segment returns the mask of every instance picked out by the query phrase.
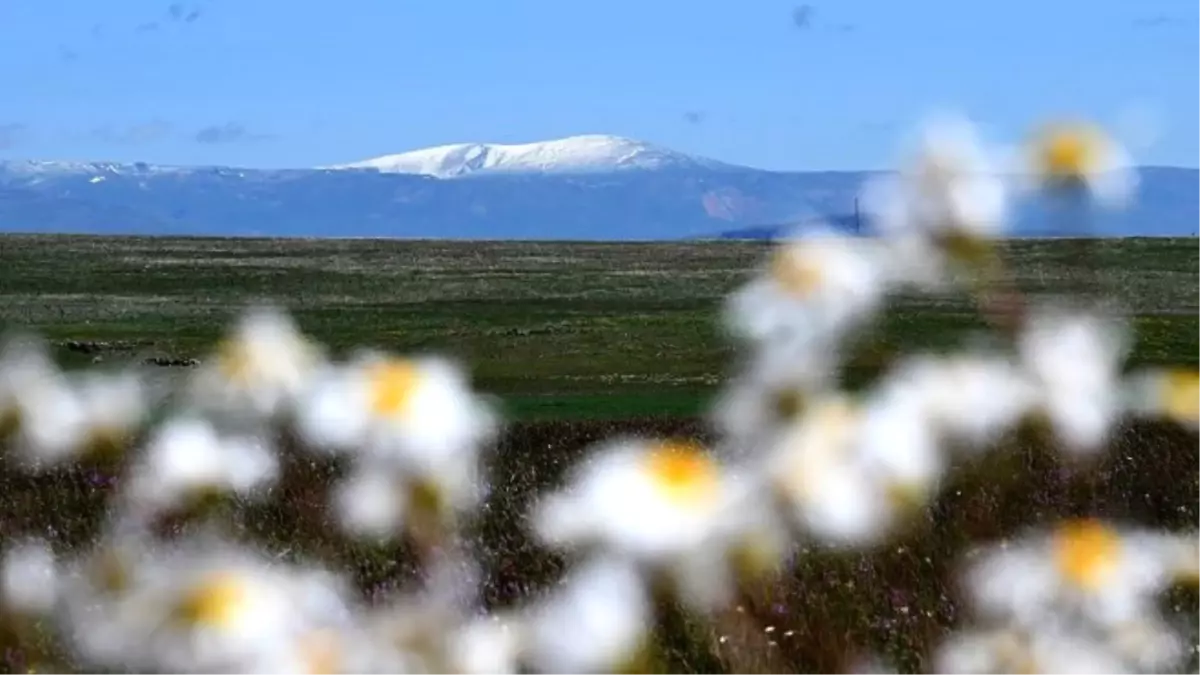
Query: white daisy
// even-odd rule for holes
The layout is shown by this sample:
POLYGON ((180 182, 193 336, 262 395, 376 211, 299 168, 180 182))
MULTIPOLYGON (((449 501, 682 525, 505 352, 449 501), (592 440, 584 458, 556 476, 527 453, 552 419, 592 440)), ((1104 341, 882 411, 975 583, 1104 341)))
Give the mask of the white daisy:
POLYGON ((9 612, 25 615, 48 615, 55 606, 60 589, 58 563, 53 552, 45 542, 38 540, 29 540, 9 543, 4 552, 0 581, 0 607, 9 612))
POLYGON ((908 396, 875 392, 864 401, 856 445, 857 454, 871 476, 882 485, 887 498, 896 506, 908 508, 923 507, 932 497, 947 466, 946 460, 938 443, 934 427, 920 400, 908 396))
POLYGON ((149 413, 149 391, 139 376, 131 372, 109 374, 93 372, 85 372, 79 376, 75 384, 85 417, 81 452, 103 456, 119 456, 135 438, 149 413))
POLYGON ((520 658, 525 641, 524 626, 520 620, 497 616, 475 618, 457 629, 449 642, 448 651, 455 672, 464 674, 519 673, 520 658))
POLYGON ((1113 138, 1093 124, 1077 121, 1064 121, 1046 125, 1040 129, 1029 146, 1029 157, 1033 175, 1043 188, 1055 191, 1083 187, 1102 204, 1111 207, 1126 206, 1135 196, 1138 185, 1138 177, 1129 153, 1113 138))
POLYGON ((645 570, 668 581, 683 600, 694 607, 713 608, 729 599, 734 579, 732 565, 742 552, 763 547, 768 531, 752 529, 765 523, 753 519, 757 510, 735 514, 740 495, 733 480, 707 450, 690 442, 632 440, 615 440, 596 448, 591 460, 574 472, 565 488, 542 498, 532 516, 534 532, 547 545, 563 548, 597 548, 622 554, 644 565, 645 570))
POLYGON ((261 557, 218 542, 196 539, 176 549, 150 553, 128 569, 128 577, 116 594, 80 596, 72 603, 67 618, 75 647, 84 661, 104 667, 192 672, 243 672, 266 663, 290 642, 317 629, 343 625, 349 615, 343 596, 345 587, 332 577, 300 569, 268 565, 261 557))
POLYGON ((1187 427, 1196 428, 1200 421, 1200 374, 1195 370, 1155 368, 1141 370, 1126 378, 1124 388, 1127 409, 1136 414, 1168 419, 1187 427))
POLYGON ((802 417, 778 435, 775 446, 765 460, 764 471, 796 521, 810 534, 839 546, 871 543, 886 533, 898 516, 909 514, 930 496, 944 466, 930 426, 915 404, 907 405, 902 397, 878 397, 863 407, 836 393, 814 403, 802 417))
POLYGON ((300 332, 290 317, 278 309, 262 307, 246 311, 234 327, 231 334, 219 344, 211 360, 202 364, 192 377, 190 393, 194 402, 204 410, 242 418, 270 418, 285 412, 323 362, 322 350, 300 332))
POLYGON ((368 464, 352 470, 351 475, 336 486, 332 497, 334 509, 343 530, 353 535, 383 541, 389 540, 401 533, 404 517, 409 507, 409 483, 389 467, 372 466, 368 464))
POLYGON ((498 419, 491 406, 475 395, 462 371, 452 362, 438 358, 407 359, 372 353, 364 355, 346 367, 329 371, 309 390, 299 406, 297 424, 304 440, 312 446, 356 451, 366 458, 392 465, 422 481, 435 485, 447 500, 467 505, 478 499, 478 453, 498 433, 498 419))
POLYGON ((971 122, 962 116, 941 115, 923 125, 912 153, 903 162, 899 174, 869 181, 863 192, 863 201, 880 230, 888 237, 919 233, 930 237, 954 254, 955 242, 976 241, 993 238, 1002 232, 1005 222, 1007 203, 1007 188, 1000 178, 993 152, 985 146, 971 122))
POLYGON ((15 457, 31 470, 38 471, 57 466, 74 459, 86 436, 87 426, 87 411, 78 393, 60 371, 49 371, 42 377, 30 378, 17 396, 15 408, 15 436, 12 440, 15 457))
POLYGON ((780 340, 805 349, 811 348, 821 351, 838 342, 846 331, 860 324, 877 310, 885 293, 885 273, 881 263, 881 252, 872 240, 838 235, 827 229, 815 229, 776 247, 768 263, 753 280, 732 294, 726 301, 724 321, 735 336, 758 344, 780 340))
POLYGON ((56 377, 59 373, 57 366, 50 357, 45 341, 28 334, 13 334, 5 337, 0 349, 0 439, 15 432, 20 421, 19 401, 30 388, 36 386, 42 381, 56 377))
POLYGON ((801 418, 779 434, 774 448, 765 459, 765 470, 777 492, 788 506, 794 520, 815 536, 839 542, 856 542, 873 538, 881 532, 889 520, 889 511, 881 496, 853 454, 860 413, 849 399, 835 394, 813 403, 801 418))
POLYGON ((1022 372, 1008 358, 981 353, 941 357, 921 356, 909 357, 887 376, 880 389, 883 394, 913 398, 922 408, 922 413, 946 440, 962 442, 972 448, 987 449, 1000 435, 1013 428, 1032 411, 1037 401, 1038 390, 1022 372))
POLYGON ((639 573, 632 564, 613 558, 600 558, 588 562, 572 572, 564 583, 554 594, 531 609, 529 618, 527 662, 538 672, 580 673, 587 672, 617 672, 637 661, 647 644, 653 611, 639 573))
POLYGON ((720 449, 737 457, 754 456, 760 452, 764 443, 784 425, 802 413, 807 402, 820 396, 835 384, 834 370, 838 360, 830 353, 813 350, 793 350, 777 341, 757 348, 747 368, 737 375, 718 395, 710 413, 710 420, 723 439, 720 449))
POLYGON ((933 673, 995 673, 1010 672, 1033 673, 1130 673, 1129 666, 1102 641, 1084 635, 1071 633, 1052 627, 1041 627, 1034 631, 1007 629, 965 632, 952 635, 935 651, 933 673))
POLYGON ((1128 338, 1121 326, 1092 315, 1064 314, 1042 311, 1031 316, 1019 342, 1021 360, 1038 387, 1039 404, 1068 451, 1079 453, 1102 449, 1117 418, 1123 411, 1120 386, 1119 371, 1128 351, 1128 338))
POLYGON ((643 560, 658 562, 695 550, 712 535, 727 498, 722 469, 703 448, 688 442, 612 441, 595 449, 591 460, 575 471, 566 488, 543 498, 533 514, 534 530, 544 542, 552 546, 571 547, 599 544, 643 560))
POLYGON ((242 675, 274 675, 285 673, 299 675, 354 675, 360 673, 384 675, 407 675, 416 671, 408 661, 387 646, 380 644, 357 626, 336 628, 321 627, 300 632, 287 642, 280 651, 270 653, 249 667, 238 671, 242 675))
POLYGON ((1049 532, 1028 537, 1024 541, 1005 547, 995 547, 967 569, 966 585, 976 606, 984 615, 1013 620, 1021 626, 1037 626, 1047 618, 1063 613, 1082 616, 1094 624, 1110 627, 1141 619, 1153 610, 1156 594, 1185 574, 1179 567, 1177 539, 1167 536, 1127 530, 1095 520, 1079 520, 1062 523, 1049 532))
POLYGON ((200 419, 183 417, 165 422, 149 439, 143 454, 135 461, 121 495, 133 515, 141 517, 152 516, 192 504, 193 500, 228 493, 249 497, 273 482, 279 475, 278 458, 267 441, 258 436, 221 436, 211 423, 200 419))
POLYGON ((1147 617, 1140 620, 1120 624, 1112 628, 1105 636, 1110 650, 1128 663, 1138 672, 1156 673, 1165 672, 1177 672, 1189 650, 1182 636, 1176 631, 1167 626, 1161 619, 1147 617))
POLYGON ((948 292, 956 282, 961 281, 960 269, 954 266, 948 254, 926 234, 901 230, 894 232, 889 232, 879 240, 880 254, 880 269, 888 286, 921 293, 936 294, 948 292))

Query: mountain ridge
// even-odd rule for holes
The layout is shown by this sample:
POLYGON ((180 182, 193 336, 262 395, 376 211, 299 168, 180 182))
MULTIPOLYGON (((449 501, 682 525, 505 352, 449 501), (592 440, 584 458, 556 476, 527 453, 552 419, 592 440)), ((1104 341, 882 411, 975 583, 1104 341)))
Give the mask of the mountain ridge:
POLYGON ((756 170, 674 150, 650 143, 620 136, 600 134, 585 134, 534 142, 514 144, 490 143, 457 143, 430 147, 320 168, 340 170, 351 169, 373 169, 381 172, 426 175, 442 178, 461 178, 484 174, 507 173, 523 174, 556 173, 583 174, 633 170, 653 170, 674 167, 701 167, 716 170, 756 170))
MULTIPOLYGON (((831 220, 843 230, 864 182, 881 171, 771 171, 729 164, 617 136, 587 135, 530 144, 455 144, 363 160, 386 166, 361 167, 362 162, 315 168, 261 169, 225 166, 167 166, 144 163, 0 161, 0 232, 65 232, 106 234, 181 234, 227 236, 387 237, 468 239, 667 240, 720 236, 749 228, 782 228, 818 219, 831 220)), ((1102 236, 1192 236, 1200 219, 1200 170, 1152 166, 1140 167, 1140 199, 1127 211, 1099 214, 1086 233, 1102 236)), ((1012 231, 1013 236, 1070 236, 1053 214, 1038 204, 1017 204, 1012 231)))

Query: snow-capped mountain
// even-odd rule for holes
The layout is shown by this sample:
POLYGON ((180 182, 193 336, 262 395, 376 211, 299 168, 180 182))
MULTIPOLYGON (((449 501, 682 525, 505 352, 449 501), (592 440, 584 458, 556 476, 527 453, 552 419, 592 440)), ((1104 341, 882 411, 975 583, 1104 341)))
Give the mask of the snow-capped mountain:
POLYGON ((693 156, 632 139, 609 135, 580 135, 559 139, 521 144, 460 143, 427 148, 330 167, 336 169, 374 169, 381 172, 424 175, 442 178, 451 178, 502 173, 515 174, 590 174, 629 170, 650 170, 698 168, 713 170, 731 170, 744 169, 712 160, 693 156))
MULTIPOLYGON (((336 167, 313 169, 261 170, 221 166, 171 167, 143 163, 0 161, 0 231, 152 234, 536 239, 650 240, 722 235, 727 232, 770 232, 782 226, 821 218, 843 228, 856 227, 855 200, 869 172, 773 172, 727 164, 616 136, 580 136, 520 145, 461 144, 414 151, 336 167)), ((1141 167, 1139 201, 1127 211, 1103 214, 1092 223, 1090 233, 1108 235, 1192 235, 1200 218, 1197 169, 1141 167)), ((1044 211, 1018 208, 1013 229, 1017 235, 1073 234, 1054 230, 1044 211)))

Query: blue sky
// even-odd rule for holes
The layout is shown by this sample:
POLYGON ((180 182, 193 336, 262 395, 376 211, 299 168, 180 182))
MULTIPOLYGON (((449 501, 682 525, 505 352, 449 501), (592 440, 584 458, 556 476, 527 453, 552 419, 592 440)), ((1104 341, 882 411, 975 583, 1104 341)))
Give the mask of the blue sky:
POLYGON ((445 143, 470 141, 521 142, 582 133, 616 133, 731 162, 772 169, 847 169, 886 166, 900 134, 928 111, 952 107, 970 114, 999 138, 1017 138, 1035 121, 1056 115, 1081 115, 1114 125, 1132 110, 1151 110, 1162 128, 1156 139, 1136 152, 1141 163, 1198 166, 1198 136, 1198 9, 1195 0, 830 0, 802 3, 767 0, 28 0, 2 0, 0 9, 0 158, 81 159, 279 167, 336 163, 445 143))

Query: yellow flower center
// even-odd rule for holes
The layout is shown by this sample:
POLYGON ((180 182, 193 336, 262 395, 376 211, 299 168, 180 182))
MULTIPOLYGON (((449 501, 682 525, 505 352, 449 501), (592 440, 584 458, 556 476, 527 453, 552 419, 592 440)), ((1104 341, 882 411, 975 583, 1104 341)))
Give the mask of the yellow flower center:
POLYGON ((1200 416, 1200 373, 1193 371, 1176 370, 1166 373, 1161 384, 1161 396, 1163 412, 1176 420, 1196 422, 1200 416))
POLYGON ((226 339, 217 344, 216 355, 217 368, 226 379, 234 383, 243 385, 248 383, 252 380, 254 371, 254 360, 248 345, 243 340, 235 339, 226 339))
POLYGON ((686 442, 665 442, 657 445, 647 456, 646 467, 656 486, 665 493, 669 500, 681 505, 692 506, 711 501, 718 491, 719 473, 717 465, 697 444, 686 442))
POLYGON ((405 413, 420 381, 420 373, 415 364, 406 360, 390 360, 373 365, 368 374, 370 385, 372 411, 377 415, 387 417, 396 417, 405 413))
POLYGON ((1086 519, 1063 524, 1054 535, 1054 558, 1060 573, 1069 581, 1086 590, 1096 590, 1112 580, 1119 567, 1122 542, 1117 532, 1098 520, 1086 519))
POLYGON ((800 249, 798 246, 793 245, 776 250, 771 260, 770 273, 771 278, 790 294, 801 298, 809 296, 817 290, 823 282, 824 274, 822 264, 811 252, 800 249))
POLYGON ((248 596, 245 580, 239 575, 229 572, 215 574, 196 585, 185 593, 176 611, 177 618, 190 625, 212 627, 227 627, 235 621, 246 605, 248 596))
POLYGON ((1060 180, 1074 180, 1081 179, 1096 169, 1103 144, 1103 136, 1097 131, 1085 125, 1054 125, 1046 131, 1037 146, 1038 162, 1040 170, 1051 179, 1060 180))

